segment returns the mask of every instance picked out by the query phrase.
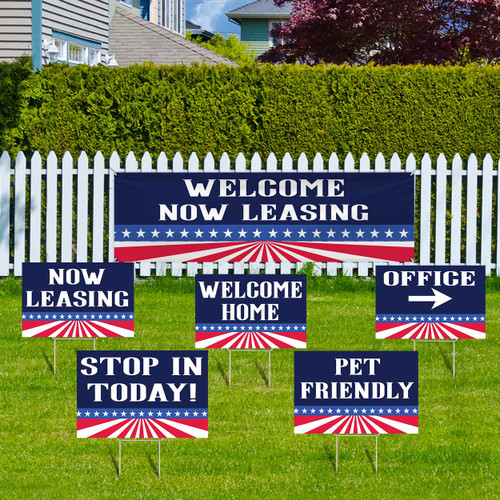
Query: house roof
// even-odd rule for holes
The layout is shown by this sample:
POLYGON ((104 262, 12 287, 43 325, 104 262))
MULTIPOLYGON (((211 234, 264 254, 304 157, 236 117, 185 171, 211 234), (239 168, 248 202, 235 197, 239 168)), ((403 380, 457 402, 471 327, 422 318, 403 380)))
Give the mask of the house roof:
POLYGON ((186 19, 185 24, 186 31, 190 31, 193 36, 200 36, 204 37, 208 39, 212 38, 216 35, 215 34, 207 30, 205 30, 199 25, 191 21, 186 19))
POLYGON ((145 20, 117 6, 110 24, 110 53, 115 55, 115 59, 121 67, 127 66, 148 61, 161 65, 204 63, 211 65, 219 63, 236 66, 234 62, 215 53, 167 29, 145 20))
POLYGON ((226 13, 227 18, 238 20, 245 18, 281 18, 288 19, 292 10, 292 3, 287 3, 281 7, 276 6, 273 0, 257 0, 226 13))

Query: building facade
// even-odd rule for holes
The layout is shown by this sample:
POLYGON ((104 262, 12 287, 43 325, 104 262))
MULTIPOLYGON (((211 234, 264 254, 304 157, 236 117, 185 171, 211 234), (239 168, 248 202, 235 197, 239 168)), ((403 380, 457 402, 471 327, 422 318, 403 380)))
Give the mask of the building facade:
POLYGON ((185 35, 186 15, 185 0, 112 0, 110 8, 111 18, 114 13, 114 9, 117 5, 140 17, 157 25, 168 29, 178 34, 185 35))
POLYGON ((0 1, 0 61, 10 61, 17 57, 25 55, 31 56, 36 69, 49 62, 47 52, 48 44, 54 41, 59 51, 58 60, 76 64, 80 63, 97 64, 103 54, 108 54, 109 36, 109 13, 108 0, 46 0, 0 1))
POLYGON ((288 3, 281 7, 276 6, 273 0, 258 0, 226 13, 226 16, 233 22, 239 25, 241 30, 241 43, 250 43, 249 50, 254 50, 258 57, 274 46, 282 42, 270 36, 270 31, 275 27, 287 21, 290 17, 292 6, 288 3))
MULTIPOLYGON (((84 64, 95 65, 107 61, 110 54, 110 36, 111 26, 117 9, 141 21, 146 21, 184 38, 186 25, 185 12, 185 0, 0 0, 0 61, 9 61, 25 55, 32 57, 34 67, 37 71, 45 64, 51 62, 50 51, 55 52, 54 45, 57 50, 57 55, 53 57, 52 62, 58 61, 70 64, 84 64)), ((132 47, 141 46, 141 41, 137 40, 132 47)), ((137 62, 144 60, 140 57, 137 62)))

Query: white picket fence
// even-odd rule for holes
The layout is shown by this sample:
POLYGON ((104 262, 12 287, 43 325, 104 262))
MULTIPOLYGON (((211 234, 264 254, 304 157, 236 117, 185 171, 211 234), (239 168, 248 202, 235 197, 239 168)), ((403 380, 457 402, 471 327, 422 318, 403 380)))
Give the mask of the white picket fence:
MULTIPOLYGON (((357 163, 350 153, 342 164, 335 153, 325 160, 319 153, 310 161, 303 153, 295 162, 288 153, 279 161, 273 153, 265 160, 255 153, 249 161, 240 153, 233 163, 225 152, 218 161, 210 153, 201 161, 193 152, 186 163, 179 153, 169 160, 163 152, 154 163, 148 152, 139 160, 130 152, 123 163, 115 151, 107 161, 100 152, 91 161, 83 151, 76 161, 67 152, 60 161, 53 152, 44 160, 37 151, 28 161, 22 152, 13 161, 5 151, 0 158, 0 276, 21 275, 22 262, 100 262, 114 260, 113 214, 114 176, 109 173, 122 171, 165 172, 199 171, 214 172, 246 171, 297 172, 356 172, 412 172, 420 180, 416 208, 420 215, 416 232, 419 239, 419 253, 415 259, 422 264, 484 264, 488 275, 494 270, 500 276, 500 231, 498 201, 500 193, 500 177, 490 154, 484 158, 480 170, 477 157, 472 154, 465 163, 458 154, 450 161, 440 154, 434 166, 428 154, 423 157, 418 168, 416 158, 411 154, 403 163, 396 153, 387 162, 381 153, 372 162, 365 153, 357 163), (107 210, 109 223, 105 223, 107 210)), ((176 276, 204 273, 257 273, 263 271, 269 274, 294 272, 302 264, 284 263, 200 263, 174 264, 157 262, 136 264, 140 276, 172 274, 176 276)), ((335 275, 339 273, 367 276, 374 267, 372 263, 316 263, 313 270, 315 274, 335 275)))

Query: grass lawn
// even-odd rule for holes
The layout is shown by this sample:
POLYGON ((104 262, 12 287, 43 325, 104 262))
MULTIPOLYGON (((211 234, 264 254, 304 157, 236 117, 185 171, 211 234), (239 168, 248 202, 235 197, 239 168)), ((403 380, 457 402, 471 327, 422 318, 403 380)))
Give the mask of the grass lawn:
MULTIPOLYGON (((123 479, 117 476, 118 444, 116 440, 76 439, 76 349, 92 349, 90 341, 58 342, 58 375, 52 375, 53 341, 48 339, 22 339, 21 334, 21 282, 12 278, 0 281, 0 498, 8 498, 292 498, 406 498, 429 497, 493 498, 499 496, 499 439, 498 426, 500 302, 500 281, 487 281, 487 340, 463 341, 457 343, 457 378, 451 377, 451 344, 419 344, 419 389, 420 427, 418 435, 384 435, 379 438, 379 473, 373 471, 374 438, 340 438, 340 473, 335 473, 335 437, 331 435, 293 435, 293 350, 272 352, 272 388, 266 389, 267 353, 233 353, 232 389, 227 388, 228 351, 209 352, 209 439, 162 441, 162 479, 156 477, 157 444, 149 443, 123 444, 123 479)), ((375 296, 374 283, 346 278, 335 279, 317 278, 308 282, 308 350, 412 350, 412 341, 374 339, 375 296)), ((135 290, 136 338, 97 340, 97 349, 194 349, 194 279, 165 279, 137 284, 135 290)))

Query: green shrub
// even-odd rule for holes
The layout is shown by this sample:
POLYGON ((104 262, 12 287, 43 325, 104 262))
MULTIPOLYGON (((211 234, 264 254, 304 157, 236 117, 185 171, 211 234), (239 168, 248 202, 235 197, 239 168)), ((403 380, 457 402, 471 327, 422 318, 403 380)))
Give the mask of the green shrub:
POLYGON ((21 107, 25 107, 25 96, 23 93, 23 83, 31 74, 32 69, 31 58, 27 57, 23 57, 12 63, 0 62, 0 144, 4 146, 0 149, 5 149, 5 143, 4 137, 17 126, 21 115, 21 107))
POLYGON ((10 116, 2 122, 1 148, 14 153, 20 150, 30 153, 37 150, 44 156, 52 149, 59 155, 69 149, 76 157, 83 149, 91 155, 100 150, 107 156, 116 149, 123 158, 130 150, 140 154, 148 150, 154 157, 164 150, 170 159, 177 150, 186 158, 193 151, 202 157, 210 151, 217 157, 226 151, 232 159, 241 151, 248 156, 257 151, 265 156, 274 151, 278 158, 288 152, 296 159, 302 151, 311 156, 318 152, 328 156, 335 151, 342 159, 349 151, 357 158, 366 151, 373 159, 378 152, 391 156, 395 151, 403 157, 412 152, 419 158, 427 151, 434 159, 441 151, 450 159, 455 153, 500 156, 500 67, 489 66, 445 67, 401 66, 379 67, 259 65, 227 66, 158 66, 145 64, 122 68, 53 65, 31 75, 19 86, 4 64, 0 68, 0 89, 8 88, 1 98, 8 101, 13 92, 17 103, 0 112, 10 116))
POLYGON ((195 36, 188 32, 186 34, 186 38, 220 55, 238 63, 251 63, 256 57, 255 51, 250 49, 251 43, 242 43, 236 35, 230 35, 226 38, 219 34, 216 34, 210 39, 204 42, 202 36, 195 36))

